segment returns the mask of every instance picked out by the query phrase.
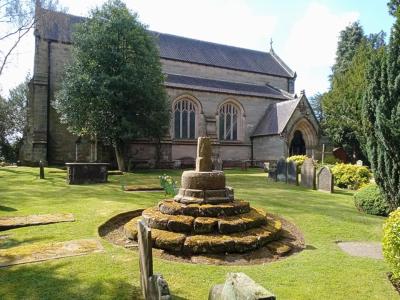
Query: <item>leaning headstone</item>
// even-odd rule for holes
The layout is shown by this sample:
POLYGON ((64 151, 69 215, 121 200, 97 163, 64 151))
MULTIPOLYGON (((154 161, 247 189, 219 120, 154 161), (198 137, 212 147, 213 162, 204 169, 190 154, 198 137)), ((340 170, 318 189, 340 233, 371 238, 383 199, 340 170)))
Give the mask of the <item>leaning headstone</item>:
POLYGON ((316 170, 312 159, 311 158, 307 158, 304 162, 301 169, 301 185, 308 188, 315 189, 315 184, 316 170))
POLYGON ((289 184, 293 184, 297 185, 299 184, 298 180, 297 167, 297 163, 293 161, 289 161, 287 164, 287 181, 289 184))
POLYGON ((357 160, 356 165, 359 166, 363 166, 363 161, 361 160, 357 160))
POLYGON ((328 193, 333 193, 334 187, 334 180, 333 175, 329 168, 328 167, 324 167, 319 170, 317 178, 318 180, 318 190, 323 191, 330 192, 328 193))
POLYGON ((249 277, 243 273, 228 273, 227 278, 224 284, 217 285, 213 286, 209 293, 209 300, 245 300, 249 299, 256 300, 276 300, 275 295, 270 292, 260 285, 255 282, 249 277))
POLYGON ((40 179, 44 179, 45 178, 44 171, 44 165, 42 161, 40 161, 39 164, 40 171, 39 174, 40 172, 39 176, 40 174, 40 179))
POLYGON ((282 158, 279 159, 277 163, 276 174, 276 180, 282 182, 287 182, 287 164, 286 159, 282 157, 282 158))
POLYGON ((139 261, 141 284, 142 292, 145 299, 158 300, 167 300, 171 299, 171 298, 167 282, 165 280, 162 276, 163 275, 153 274, 152 247, 152 241, 151 232, 150 228, 146 226, 141 219, 138 223, 138 239, 139 257, 139 261))

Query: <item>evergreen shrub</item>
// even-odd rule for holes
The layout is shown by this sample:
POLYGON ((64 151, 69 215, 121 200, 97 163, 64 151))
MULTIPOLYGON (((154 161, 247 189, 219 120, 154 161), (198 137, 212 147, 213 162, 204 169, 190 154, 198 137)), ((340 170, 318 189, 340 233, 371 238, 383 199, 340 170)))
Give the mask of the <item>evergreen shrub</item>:
POLYGON ((387 216, 390 211, 389 205, 384 198, 381 193, 378 186, 375 184, 370 184, 360 189, 357 193, 354 194, 354 202, 357 209, 368 214, 374 215, 387 216))
POLYGON ((338 163, 331 169, 334 176, 335 184, 339 187, 343 188, 358 189, 363 186, 369 184, 371 177, 371 173, 368 168, 364 166, 359 166, 350 164, 338 163))
POLYGON ((400 208, 396 208, 398 209, 390 213, 389 217, 384 224, 383 229, 384 233, 383 238, 383 254, 386 261, 389 265, 391 269, 394 279, 400 279, 400 208))

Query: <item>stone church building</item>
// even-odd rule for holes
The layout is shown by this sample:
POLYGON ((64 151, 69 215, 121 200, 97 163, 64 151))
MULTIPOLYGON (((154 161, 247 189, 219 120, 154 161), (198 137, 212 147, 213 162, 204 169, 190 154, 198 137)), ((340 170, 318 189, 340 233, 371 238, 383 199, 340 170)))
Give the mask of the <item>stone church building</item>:
MULTIPOLYGON (((125 148, 127 162, 135 164, 154 165, 157 156, 162 166, 172 166, 173 162, 180 161, 184 163, 192 161, 196 155, 196 139, 200 136, 208 136, 212 138, 215 157, 220 159, 227 165, 234 165, 242 161, 271 161, 294 154, 312 154, 319 144, 320 134, 320 127, 304 93, 298 97, 294 94, 296 75, 272 49, 268 52, 256 51, 156 32, 148 32, 153 35, 158 46, 165 79, 165 86, 171 107, 171 123, 169 131, 159 146, 149 140, 134 140, 125 148)), ((93 160, 93 141, 74 136, 67 131, 66 126, 60 123, 58 116, 52 105, 55 94, 60 85, 65 64, 69 61, 72 47, 71 32, 75 23, 82 22, 84 18, 41 9, 37 13, 41 16, 35 30, 35 49, 33 77, 30 86, 30 97, 28 105, 28 125, 21 153, 21 160, 26 163, 35 163, 41 160, 54 165, 76 160, 87 161, 93 160)), ((101 161, 113 161, 114 157, 109 146, 98 145, 97 159, 101 161)))

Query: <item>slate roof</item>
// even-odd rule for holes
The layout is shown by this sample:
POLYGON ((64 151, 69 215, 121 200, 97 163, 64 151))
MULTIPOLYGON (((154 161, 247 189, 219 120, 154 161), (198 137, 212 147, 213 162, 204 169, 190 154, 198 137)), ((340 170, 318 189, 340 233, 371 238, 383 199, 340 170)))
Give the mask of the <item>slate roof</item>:
POLYGON ((159 48, 161 58, 181 61, 219 67, 230 69, 267 74, 291 78, 295 76, 291 70, 273 55, 270 53, 241 48, 198 40, 169 34, 154 32, 159 48))
POLYGON ((167 74, 165 85, 170 87, 191 89, 209 91, 232 94, 252 96, 258 96, 265 97, 282 100, 287 100, 291 98, 282 92, 280 90, 268 85, 256 85, 225 81, 210 79, 186 76, 184 75, 171 74, 167 74))
MULTIPOLYGON (((296 76, 294 72, 272 51, 271 53, 241 48, 198 40, 174 35, 149 31, 150 34, 153 34, 158 45, 161 58, 193 63, 224 68, 291 78, 296 76)), ((42 9, 43 19, 43 26, 34 33, 46 39, 64 42, 65 43, 71 43, 71 33, 75 24, 83 22, 85 18, 48 10, 42 9)))
POLYGON ((302 98, 291 100, 270 104, 268 107, 264 115, 257 126, 252 135, 253 136, 264 136, 280 134, 284 130, 294 111, 302 98))

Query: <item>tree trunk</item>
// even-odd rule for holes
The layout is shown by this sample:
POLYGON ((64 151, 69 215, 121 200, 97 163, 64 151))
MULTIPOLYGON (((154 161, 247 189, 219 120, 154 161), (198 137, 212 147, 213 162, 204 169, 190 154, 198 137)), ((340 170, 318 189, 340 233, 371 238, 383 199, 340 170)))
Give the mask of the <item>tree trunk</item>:
POLYGON ((119 171, 125 172, 126 170, 126 169, 123 152, 123 143, 121 142, 116 142, 114 145, 115 153, 117 161, 119 171))

